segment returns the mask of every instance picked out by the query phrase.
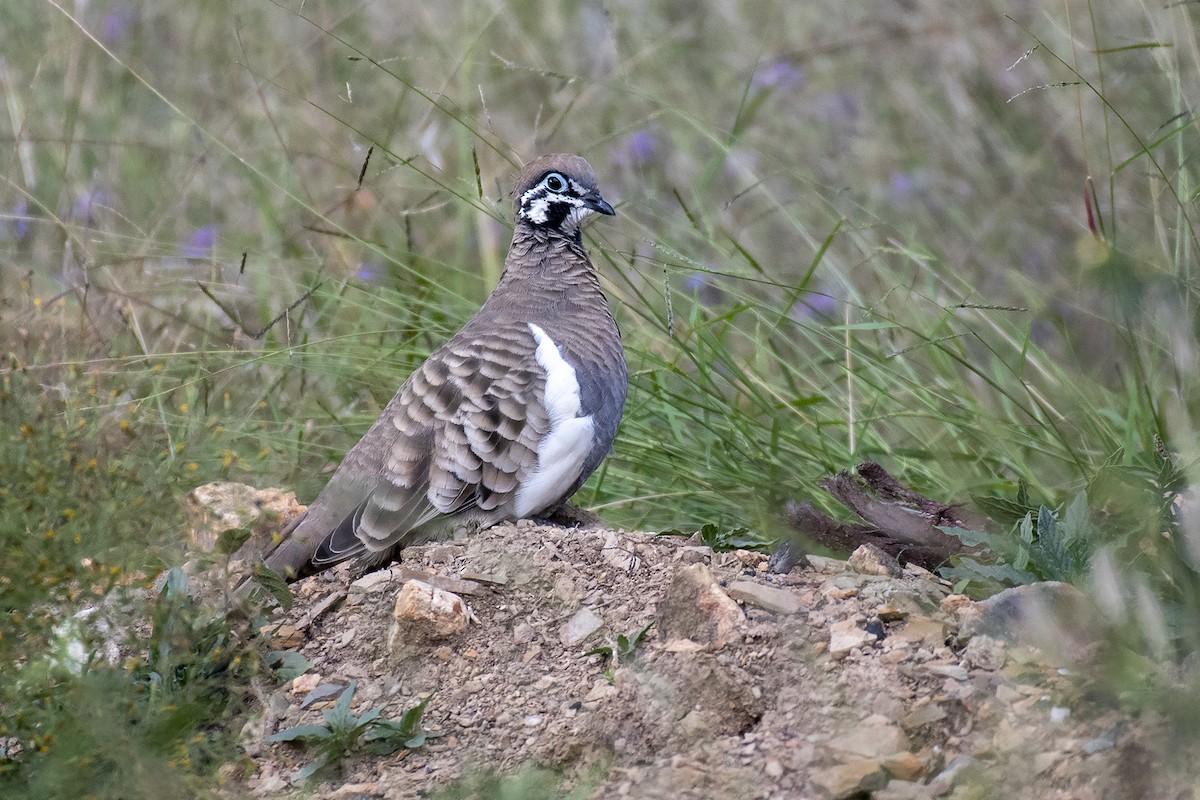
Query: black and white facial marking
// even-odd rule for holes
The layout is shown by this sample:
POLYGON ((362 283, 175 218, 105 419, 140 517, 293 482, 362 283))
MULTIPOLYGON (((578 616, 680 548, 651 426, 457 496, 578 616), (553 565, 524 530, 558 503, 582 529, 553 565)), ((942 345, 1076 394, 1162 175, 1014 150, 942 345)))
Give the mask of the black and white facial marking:
MULTIPOLYGON (((569 234, 575 234, 584 220, 601 209, 597 208, 597 202, 603 203, 596 191, 588 188, 559 171, 549 171, 530 189, 521 196, 518 211, 518 218, 536 226, 561 230, 569 234)), ((611 207, 603 204, 608 209, 607 213, 611 213, 611 207)))

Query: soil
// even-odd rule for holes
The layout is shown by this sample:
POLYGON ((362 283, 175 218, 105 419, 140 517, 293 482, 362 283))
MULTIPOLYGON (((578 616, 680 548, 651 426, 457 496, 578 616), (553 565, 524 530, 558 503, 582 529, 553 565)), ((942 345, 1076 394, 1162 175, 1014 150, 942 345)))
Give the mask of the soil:
POLYGON ((884 553, 858 553, 849 561, 812 557, 785 575, 768 574, 766 556, 751 552, 715 553, 696 541, 596 528, 561 528, 522 522, 494 527, 465 541, 410 547, 392 568, 358 578, 345 567, 294 584, 296 604, 273 620, 276 645, 295 650, 313 663, 307 673, 275 690, 241 736, 254 772, 226 776, 226 796, 428 798, 468 774, 491 770, 512 775, 537 764, 561 774, 560 794, 593 798, 784 800, 794 798, 1007 798, 1054 799, 1191 797, 1195 784, 1184 769, 1164 763, 1166 727, 1144 717, 1134 721, 1064 663, 1086 652, 1086 637, 1060 652, 1018 624, 1009 602, 999 628, 986 626, 991 608, 951 594, 949 585, 917 566, 899 567, 884 553), (296 776, 313 752, 295 744, 268 742, 270 734, 301 724, 319 724, 340 687, 353 681, 355 714, 382 706, 382 718, 396 719, 423 698, 430 698, 422 722, 431 736, 424 746, 382 757, 352 750, 337 775, 302 783, 296 776), (438 596, 428 619, 393 619, 397 593, 413 579, 455 594, 438 596), (641 641, 618 661, 588 652, 634 635, 653 622, 641 641))

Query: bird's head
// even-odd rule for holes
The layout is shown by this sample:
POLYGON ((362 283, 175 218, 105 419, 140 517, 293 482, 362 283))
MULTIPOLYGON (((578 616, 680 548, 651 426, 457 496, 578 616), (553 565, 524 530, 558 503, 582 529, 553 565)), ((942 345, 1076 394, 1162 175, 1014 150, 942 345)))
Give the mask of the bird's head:
POLYGON ((586 160, 576 155, 557 154, 538 157, 524 166, 517 178, 515 188, 515 210, 517 223, 552 232, 557 232, 577 238, 581 224, 595 213, 614 215, 614 208, 599 194, 593 169, 586 160))

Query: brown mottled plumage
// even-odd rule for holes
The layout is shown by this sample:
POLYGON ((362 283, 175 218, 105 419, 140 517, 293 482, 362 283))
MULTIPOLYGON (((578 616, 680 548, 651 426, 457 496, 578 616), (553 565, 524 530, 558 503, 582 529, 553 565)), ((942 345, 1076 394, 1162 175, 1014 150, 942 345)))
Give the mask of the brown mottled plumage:
POLYGON ((268 567, 292 580, 352 558, 379 564, 405 545, 459 529, 476 530, 507 519, 543 514, 562 503, 579 488, 611 448, 627 396, 626 367, 617 328, 581 240, 580 225, 593 213, 615 213, 599 194, 591 165, 576 155, 549 155, 529 162, 515 179, 515 233, 498 286, 474 317, 408 378, 364 437, 350 450, 324 490, 266 558, 268 567))

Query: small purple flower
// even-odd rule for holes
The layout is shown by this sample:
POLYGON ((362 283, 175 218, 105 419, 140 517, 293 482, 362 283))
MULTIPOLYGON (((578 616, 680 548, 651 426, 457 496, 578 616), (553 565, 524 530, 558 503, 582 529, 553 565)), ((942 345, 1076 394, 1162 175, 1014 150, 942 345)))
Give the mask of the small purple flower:
POLYGON ((776 89, 785 91, 801 88, 805 80, 805 73, 803 68, 784 58, 760 65, 751 78, 751 88, 758 90, 776 89))
POLYGON ((912 172, 893 171, 890 180, 890 190, 893 200, 898 201, 903 201, 911 198, 916 192, 918 188, 918 182, 912 172))
POLYGON ((790 318, 797 322, 816 321, 821 322, 835 319, 838 309, 838 301, 834 296, 816 291, 807 293, 793 305, 789 313, 790 318))
POLYGON ((647 166, 656 158, 660 150, 658 137, 649 130, 643 129, 631 133, 624 137, 615 148, 613 155, 613 162, 619 166, 639 168, 647 166))
POLYGON ((20 200, 6 216, 8 223, 4 228, 4 237, 19 241, 24 239, 28 233, 30 220, 28 204, 25 200, 20 200))
POLYGON ((215 243, 217 230, 216 225, 211 224, 202 226, 194 231, 186 244, 181 247, 181 255, 185 258, 191 258, 200 259, 209 257, 215 243))
POLYGON ((104 43, 111 45, 116 44, 127 37, 138 21, 138 15, 135 9, 124 7, 109 12, 101 21, 100 38, 104 43))
POLYGON ((701 272, 696 272, 689 275, 686 279, 684 285, 685 292, 694 297, 703 306, 710 307, 720 304, 724 298, 724 293, 713 279, 712 274, 701 272))
POLYGON ((103 189, 83 190, 77 197, 74 206, 73 213, 74 219, 78 220, 90 227, 96 225, 96 211, 110 203, 109 193, 103 189))
POLYGON ((360 263, 356 271, 356 276, 359 280, 367 282, 374 282, 379 280, 386 274, 386 270, 380 264, 373 262, 364 262, 360 263))

